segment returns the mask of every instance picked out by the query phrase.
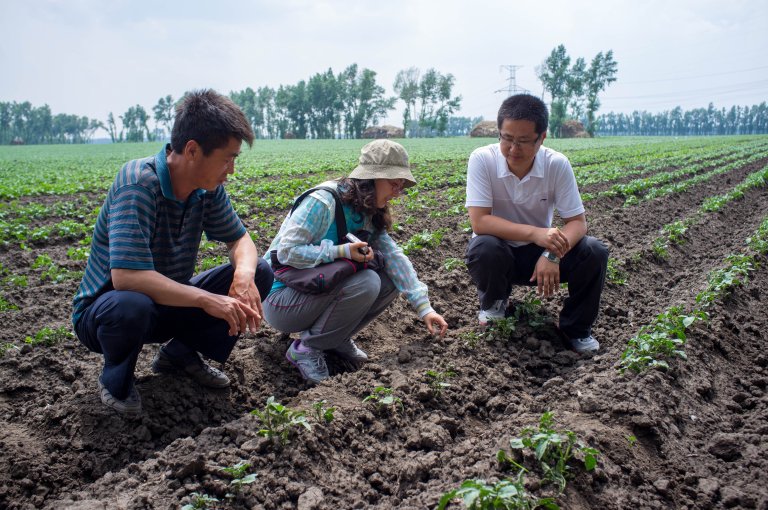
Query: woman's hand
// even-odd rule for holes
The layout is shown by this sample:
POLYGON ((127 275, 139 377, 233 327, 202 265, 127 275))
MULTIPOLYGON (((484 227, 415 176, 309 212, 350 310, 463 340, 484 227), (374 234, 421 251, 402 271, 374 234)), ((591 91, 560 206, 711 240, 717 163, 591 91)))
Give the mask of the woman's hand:
POLYGON ((369 247, 368 243, 364 242, 357 242, 353 243, 349 243, 348 246, 349 246, 351 259, 355 261, 360 263, 367 262, 373 259, 374 255, 373 249, 369 247), (361 253, 360 249, 362 249, 366 253, 361 253))
POLYGON ((426 325, 428 330, 431 335, 438 335, 442 338, 444 338, 446 331, 447 333, 448 325, 441 315, 435 312, 431 312, 424 316, 423 320, 426 325))

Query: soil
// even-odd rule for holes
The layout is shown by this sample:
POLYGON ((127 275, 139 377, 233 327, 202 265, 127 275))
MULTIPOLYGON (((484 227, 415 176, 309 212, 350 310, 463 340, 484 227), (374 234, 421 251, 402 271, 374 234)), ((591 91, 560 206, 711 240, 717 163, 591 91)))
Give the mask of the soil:
MULTIPOLYGON (((689 229, 682 246, 673 246, 666 261, 655 260, 649 246, 663 224, 692 215, 707 196, 727 191, 766 160, 678 194, 626 207, 607 197, 587 203, 590 234, 604 241, 627 273, 626 285, 607 283, 594 333, 603 346, 595 356, 580 356, 564 347, 553 330, 564 294, 543 301, 550 324, 538 329, 522 323, 507 341, 467 343, 466 334, 476 332, 477 294, 464 269, 445 270, 446 257, 462 258, 468 239, 460 225, 465 217, 420 218, 395 235, 401 242, 426 229, 447 229, 440 247, 410 256, 421 278, 429 287, 434 308, 445 316, 451 328, 445 340, 433 339, 401 298, 354 340, 372 359, 358 371, 343 371, 314 388, 305 388, 296 370, 283 357, 290 340, 268 326, 243 338, 223 368, 233 382, 227 391, 206 390, 186 378, 152 374, 149 365, 158 345, 145 346, 135 374, 145 410, 137 419, 124 418, 101 404, 95 385, 102 361, 72 337, 49 347, 25 345, 24 339, 43 328, 69 327, 71 299, 79 282, 45 283, 31 264, 42 251, 71 271, 84 268, 66 256, 69 239, 52 239, 24 250, 11 247, 0 250, 0 262, 7 272, 28 276, 28 288, 2 291, 5 299, 20 310, 2 312, 1 344, 13 344, 0 359, 0 508, 153 509, 178 508, 192 501, 192 492, 218 498, 211 508, 318 509, 359 508, 434 508, 443 494, 471 477, 494 482, 517 474, 496 460, 496 454, 551 410, 557 429, 573 431, 579 439, 600 452, 596 470, 587 473, 577 461, 558 504, 567 509, 694 508, 768 508, 768 356, 765 352, 768 322, 762 297, 768 287, 765 257, 748 282, 710 308, 710 321, 694 323, 686 343, 687 360, 671 359, 669 369, 621 373, 616 368, 629 338, 673 304, 691 308, 711 269, 721 266, 726 255, 744 251, 745 241, 764 219, 767 189, 751 191, 720 213, 709 214, 689 229), (269 396, 293 409, 312 410, 313 403, 324 399, 335 408, 335 419, 292 434, 284 448, 257 434, 262 424, 249 411, 263 408, 269 396), (391 387, 403 405, 379 408, 361 401, 378 386, 391 387), (236 491, 224 468, 246 461, 256 480, 236 491), (427 370, 454 371, 448 387, 436 396, 428 384, 427 370)), ((554 494, 527 455, 526 489, 540 497, 554 494)), ((263 211, 276 226, 283 211, 263 211)), ((531 290, 516 289, 512 297, 521 301, 531 290)), ((254 229, 263 216, 245 221, 254 229)))

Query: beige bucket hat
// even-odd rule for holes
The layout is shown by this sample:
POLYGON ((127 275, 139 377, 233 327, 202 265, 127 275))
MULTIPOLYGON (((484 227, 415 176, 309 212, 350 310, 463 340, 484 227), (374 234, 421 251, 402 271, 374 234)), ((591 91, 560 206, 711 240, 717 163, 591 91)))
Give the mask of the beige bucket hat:
POLYGON ((379 139, 369 143, 362 147, 358 166, 350 173, 349 177, 359 179, 404 179, 404 187, 410 187, 417 184, 410 170, 408 155, 404 147, 398 143, 385 139, 379 139))

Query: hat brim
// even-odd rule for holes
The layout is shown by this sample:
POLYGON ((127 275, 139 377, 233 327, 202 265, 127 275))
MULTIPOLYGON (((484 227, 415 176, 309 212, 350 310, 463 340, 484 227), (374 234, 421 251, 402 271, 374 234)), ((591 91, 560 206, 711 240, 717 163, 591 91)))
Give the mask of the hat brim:
POLYGON ((404 187, 411 187, 416 185, 415 179, 409 168, 400 166, 384 165, 358 165, 349 175, 350 178, 363 179, 404 179, 404 187))

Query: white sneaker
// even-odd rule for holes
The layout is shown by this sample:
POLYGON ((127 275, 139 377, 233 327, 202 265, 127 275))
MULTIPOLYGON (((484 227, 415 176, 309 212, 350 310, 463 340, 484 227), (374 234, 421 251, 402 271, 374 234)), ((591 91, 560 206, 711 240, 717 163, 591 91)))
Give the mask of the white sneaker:
POLYGON ((478 316, 479 322, 481 326, 487 326, 489 322, 491 322, 505 318, 505 314, 508 303, 508 299, 496 300, 490 309, 480 310, 478 316))
POLYGON ((574 339, 569 339, 569 341, 573 350, 580 354, 593 353, 598 351, 600 346, 599 342, 591 335, 587 336, 589 337, 574 339))

